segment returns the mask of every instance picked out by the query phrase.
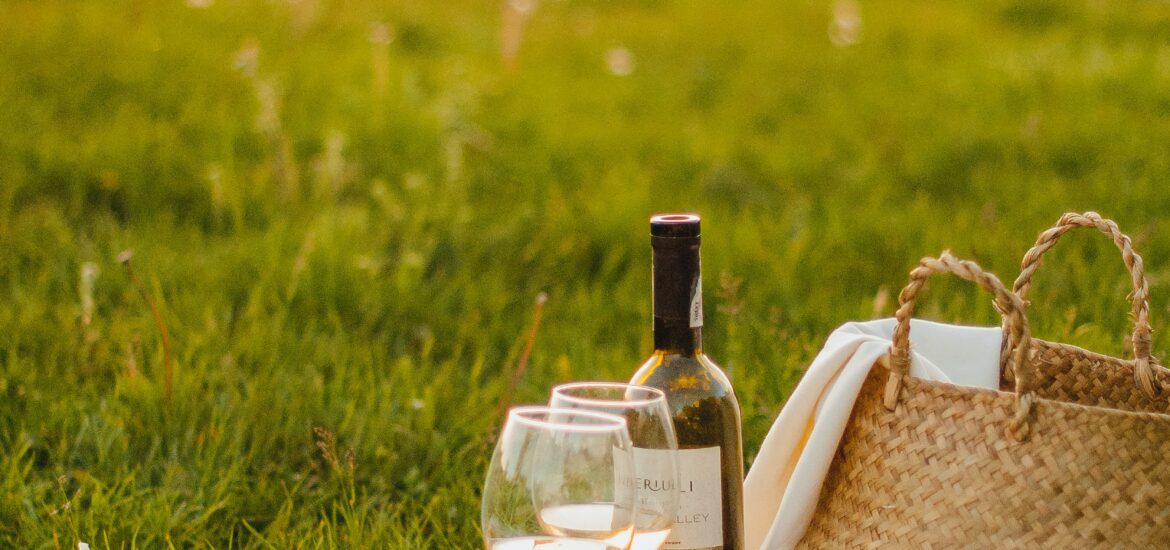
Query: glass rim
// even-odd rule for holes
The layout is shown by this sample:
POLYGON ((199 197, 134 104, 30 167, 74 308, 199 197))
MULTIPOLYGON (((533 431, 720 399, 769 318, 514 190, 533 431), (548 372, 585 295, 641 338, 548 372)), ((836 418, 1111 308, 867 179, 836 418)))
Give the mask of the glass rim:
POLYGON ((641 385, 616 382, 598 382, 584 381, 582 382, 572 382, 555 386, 552 390, 553 395, 577 404, 593 405, 610 407, 633 408, 666 401, 665 392, 657 388, 641 385), (562 390, 573 390, 580 388, 630 389, 631 388, 650 393, 652 397, 641 399, 625 399, 619 400, 577 396, 562 390))
POLYGON ((515 421, 521 424, 531 427, 564 431, 598 432, 628 431, 626 419, 617 415, 596 411, 577 409, 566 409, 540 405, 513 406, 508 413, 508 422, 515 421), (543 418, 533 418, 538 414, 547 416, 553 414, 584 417, 600 420, 606 423, 592 424, 580 424, 568 422, 560 422, 543 418))

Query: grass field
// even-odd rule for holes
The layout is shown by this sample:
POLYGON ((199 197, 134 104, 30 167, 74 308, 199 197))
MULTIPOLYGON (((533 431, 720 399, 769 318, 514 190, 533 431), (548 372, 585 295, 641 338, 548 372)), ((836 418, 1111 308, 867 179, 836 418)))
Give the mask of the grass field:
MULTIPOLYGON (((502 10, 497 2, 9 0, 0 11, 0 548, 68 548, 83 540, 95 548, 474 548, 478 543, 478 495, 502 403, 542 402, 551 383, 573 379, 626 379, 650 347, 648 215, 656 211, 691 209, 704 214, 707 350, 729 370, 742 402, 748 463, 786 396, 830 329, 846 321, 890 315, 908 271, 920 257, 948 248, 1011 279, 1035 235, 1067 210, 1099 210, 1129 231, 1147 262, 1157 352, 1170 307, 1170 6, 1146 1, 740 2, 552 0, 535 4, 511 62, 501 56, 502 10), (548 295, 528 366, 515 392, 507 391, 540 292, 548 295), (129 271, 117 258, 133 250, 129 271)), ((1068 235, 1050 255, 1031 295, 1036 334, 1114 354, 1125 354, 1128 281, 1115 248, 1098 233, 1068 235)), ((951 321, 997 323, 987 299, 962 285, 939 282, 921 308, 924 316, 951 321)))

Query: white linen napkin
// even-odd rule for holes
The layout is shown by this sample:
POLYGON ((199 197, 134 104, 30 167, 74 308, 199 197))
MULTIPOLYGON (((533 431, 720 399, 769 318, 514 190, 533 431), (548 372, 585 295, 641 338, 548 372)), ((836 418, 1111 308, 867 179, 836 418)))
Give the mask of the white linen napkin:
MULTIPOLYGON (((872 365, 888 352, 896 323, 895 319, 847 323, 832 333, 787 401, 766 437, 745 481, 745 548, 775 550, 792 548, 801 539, 813 516, 821 488, 860 389, 872 365)), ((912 319, 910 334, 912 357, 910 374, 917 378, 950 382, 954 384, 995 389, 999 384, 999 364, 1002 333, 1000 327, 968 327, 912 319)))

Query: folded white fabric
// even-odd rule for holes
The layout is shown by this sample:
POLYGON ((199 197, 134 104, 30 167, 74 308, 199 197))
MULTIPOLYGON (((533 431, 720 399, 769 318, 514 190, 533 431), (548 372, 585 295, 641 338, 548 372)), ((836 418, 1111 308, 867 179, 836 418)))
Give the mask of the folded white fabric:
MULTIPOLYGON (((787 401, 769 432, 745 480, 745 548, 771 550, 792 548, 801 539, 813 516, 821 488, 860 389, 872 365, 888 352, 896 323, 894 319, 847 323, 833 332, 787 401)), ((969 327, 912 320, 910 335, 912 355, 911 375, 917 378, 950 382, 954 384, 998 389, 1001 334, 1000 327, 969 327)))

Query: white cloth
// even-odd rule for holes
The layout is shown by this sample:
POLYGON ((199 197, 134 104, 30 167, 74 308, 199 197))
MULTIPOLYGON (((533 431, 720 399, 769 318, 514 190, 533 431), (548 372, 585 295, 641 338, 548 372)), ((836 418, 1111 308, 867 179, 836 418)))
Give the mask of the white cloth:
MULTIPOLYGON (((787 401, 769 432, 745 480, 745 548, 773 550, 793 548, 802 537, 813 516, 821 488, 860 389, 872 366, 888 352, 896 323, 894 319, 847 323, 833 332, 787 401)), ((997 327, 967 327, 912 319, 910 334, 912 355, 911 375, 917 378, 944 381, 959 385, 998 388, 1001 329, 997 327)))

